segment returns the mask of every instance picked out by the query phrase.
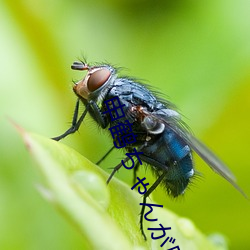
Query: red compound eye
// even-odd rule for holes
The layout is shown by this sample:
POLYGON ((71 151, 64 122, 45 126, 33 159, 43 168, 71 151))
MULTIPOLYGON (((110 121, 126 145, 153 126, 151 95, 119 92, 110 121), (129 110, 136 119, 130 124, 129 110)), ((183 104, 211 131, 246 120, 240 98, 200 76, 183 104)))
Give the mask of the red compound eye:
POLYGON ((111 72, 107 69, 103 68, 103 69, 98 70, 93 73, 90 75, 88 80, 87 85, 89 91, 92 92, 98 89, 99 88, 107 81, 110 76, 111 72))

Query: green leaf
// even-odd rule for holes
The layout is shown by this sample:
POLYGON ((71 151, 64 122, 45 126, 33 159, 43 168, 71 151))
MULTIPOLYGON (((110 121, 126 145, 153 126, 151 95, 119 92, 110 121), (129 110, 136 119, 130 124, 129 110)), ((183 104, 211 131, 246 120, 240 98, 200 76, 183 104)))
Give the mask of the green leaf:
MULTIPOLYGON (((176 239, 174 244, 168 242, 161 248, 160 246, 165 238, 157 240, 152 240, 150 236, 151 231, 145 230, 147 235, 148 240, 144 241, 139 229, 139 215, 141 207, 138 203, 142 202, 142 198, 136 191, 132 191, 130 187, 117 179, 113 178, 110 184, 106 185, 108 174, 74 150, 56 141, 23 131, 19 128, 25 143, 30 153, 38 164, 37 165, 43 176, 45 184, 37 186, 39 190, 43 195, 47 201, 51 202, 81 233, 84 239, 84 244, 83 249, 120 250, 138 249, 167 249, 179 245, 180 249, 227 249, 224 242, 216 245, 209 240, 206 236, 201 233, 189 219, 181 218, 164 208, 155 208, 150 215, 151 218, 158 218, 158 221, 149 223, 144 219, 144 228, 153 227, 159 227, 159 222, 165 227, 171 227, 171 230, 166 231, 166 235, 176 239)), ((149 203, 154 203, 151 199, 149 203)))

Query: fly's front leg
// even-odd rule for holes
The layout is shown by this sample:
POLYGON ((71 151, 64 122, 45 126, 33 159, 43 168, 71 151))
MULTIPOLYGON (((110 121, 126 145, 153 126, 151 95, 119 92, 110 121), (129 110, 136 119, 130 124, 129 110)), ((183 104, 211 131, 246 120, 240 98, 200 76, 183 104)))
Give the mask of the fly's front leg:
POLYGON ((71 127, 64 133, 62 135, 52 138, 54 140, 58 141, 62 139, 70 134, 71 134, 77 131, 79 128, 88 111, 89 111, 89 105, 86 106, 86 108, 80 117, 78 121, 77 118, 78 120, 79 104, 79 98, 76 103, 71 127))
POLYGON ((96 102, 95 103, 92 99, 91 101, 90 99, 89 104, 91 108, 91 112, 95 118, 95 119, 97 122, 103 129, 107 127, 108 125, 108 123, 107 116, 103 114, 102 113, 96 102))

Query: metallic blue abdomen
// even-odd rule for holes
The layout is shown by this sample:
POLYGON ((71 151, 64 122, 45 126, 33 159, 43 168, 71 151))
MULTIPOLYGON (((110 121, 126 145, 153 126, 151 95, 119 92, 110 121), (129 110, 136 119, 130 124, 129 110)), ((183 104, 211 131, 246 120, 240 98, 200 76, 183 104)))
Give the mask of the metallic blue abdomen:
POLYGON ((144 147, 142 151, 144 155, 143 160, 152 165, 155 175, 160 176, 163 172, 167 172, 163 182, 169 194, 175 197, 183 193, 190 181, 190 177, 192 177, 194 173, 193 166, 191 151, 188 145, 184 142, 173 132, 169 129, 165 129, 163 133, 159 135, 157 140, 152 140, 155 142, 144 147))

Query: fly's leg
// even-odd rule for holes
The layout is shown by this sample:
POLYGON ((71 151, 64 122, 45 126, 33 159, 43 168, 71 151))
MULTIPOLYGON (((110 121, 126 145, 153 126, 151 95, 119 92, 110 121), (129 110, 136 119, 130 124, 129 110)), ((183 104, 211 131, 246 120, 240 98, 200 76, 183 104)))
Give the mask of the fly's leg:
MULTIPOLYGON (((123 162, 120 163, 114 168, 107 181, 107 184, 109 184, 109 183, 116 172, 123 166, 122 163, 123 162)), ((127 157, 123 160, 124 163, 128 161, 128 160, 131 158, 127 157)))
MULTIPOLYGON (((119 163, 113 170, 107 181, 107 185, 108 184, 116 172, 121 168, 122 164, 123 163, 119 163)), ((136 173, 138 170, 140 163, 138 162, 136 162, 136 164, 134 168, 133 169, 134 173, 133 171, 133 184, 137 183, 136 182, 136 177, 137 177, 136 173)), ((116 147, 112 147, 100 160, 96 163, 97 165, 107 157, 107 155, 116 147)), ((129 157, 126 157, 123 161, 124 163, 128 161, 129 159, 129 157)))
POLYGON ((71 127, 64 133, 61 135, 57 137, 51 138, 54 140, 58 141, 62 139, 70 134, 74 133, 78 130, 88 111, 91 109, 91 110, 94 114, 96 118, 98 123, 103 127, 101 128, 105 128, 108 124, 106 116, 103 116, 98 106, 95 102, 91 100, 87 105, 86 108, 80 117, 78 121, 77 119, 78 119, 79 106, 80 100, 78 99, 76 103, 71 127))
MULTIPOLYGON (((122 164, 122 162, 118 164, 113 170, 107 181, 107 185, 108 184, 116 172, 121 168, 122 164)), ((135 185, 136 181, 136 173, 138 170, 140 164, 139 161, 137 161, 133 169, 133 182, 135 185)), ((99 163, 107 157, 107 155, 116 147, 112 147, 98 162, 97 164, 99 163)), ((128 161, 131 158, 127 157, 123 160, 124 163, 128 161)), ((138 151, 142 149, 144 147, 142 146, 140 147, 139 147, 138 151)))
POLYGON ((96 103, 92 100, 90 100, 88 104, 89 104, 91 108, 91 112, 92 111, 95 118, 97 122, 103 129, 107 127, 108 123, 106 116, 102 114, 101 110, 100 109, 97 104, 98 103, 96 103))
POLYGON ((100 160, 95 164, 98 165, 111 153, 115 147, 114 145, 100 160))
MULTIPOLYGON (((145 204, 146 202, 147 197, 153 192, 162 181, 165 176, 167 173, 167 171, 164 171, 166 172, 162 172, 164 173, 158 177, 158 178, 153 184, 147 191, 144 195, 143 198, 143 203, 145 204)), ((144 232, 143 225, 143 219, 145 211, 145 205, 143 205, 142 204, 142 208, 140 214, 140 229, 142 234, 144 238, 144 240, 147 240, 146 236, 144 232)))
POLYGON ((134 168, 133 169, 133 184, 135 184, 137 179, 136 180, 137 174, 136 175, 137 172, 140 164, 138 163, 140 162, 136 162, 136 164, 134 168))
POLYGON ((80 117, 78 121, 77 118, 78 120, 79 104, 79 98, 76 103, 71 127, 64 133, 62 135, 52 138, 54 140, 58 141, 64 138, 70 134, 71 134, 77 131, 79 128, 89 109, 89 105, 88 104, 85 110, 80 117))

